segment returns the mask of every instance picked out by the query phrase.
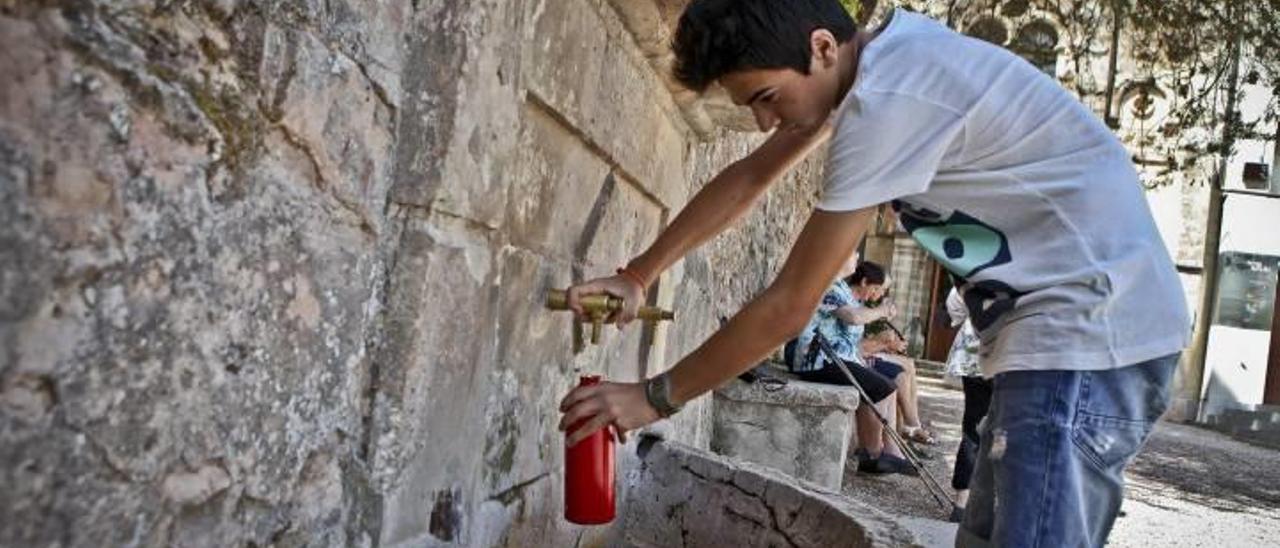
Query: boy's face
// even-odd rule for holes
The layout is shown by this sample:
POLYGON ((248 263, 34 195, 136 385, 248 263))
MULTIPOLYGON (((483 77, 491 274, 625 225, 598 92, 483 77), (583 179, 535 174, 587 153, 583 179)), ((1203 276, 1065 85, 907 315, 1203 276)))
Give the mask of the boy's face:
POLYGON ((728 92, 734 103, 751 108, 761 131, 767 132, 775 129, 808 131, 816 129, 825 124, 838 101, 839 77, 838 63, 839 45, 828 31, 818 28, 811 37, 811 56, 810 73, 806 75, 792 69, 747 69, 726 74, 718 81, 728 92))

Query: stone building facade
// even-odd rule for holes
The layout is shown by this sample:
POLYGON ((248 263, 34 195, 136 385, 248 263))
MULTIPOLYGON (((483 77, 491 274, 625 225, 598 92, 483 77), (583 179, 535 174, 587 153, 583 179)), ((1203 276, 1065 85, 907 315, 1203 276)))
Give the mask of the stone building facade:
MULTIPOLYGON (((561 519, 562 447, 556 404, 583 372, 633 380, 674 363, 771 279, 814 199, 819 158, 798 167, 738 228, 700 250, 659 280, 650 302, 677 309, 677 322, 654 330, 607 331, 603 345, 572 355, 568 316, 542 309, 545 291, 609 271, 643 249, 708 177, 758 143, 731 107, 677 90, 667 78, 669 28, 683 1, 561 0, 366 0, 0 1, 0 349, 0 546, 228 546, 584 546, 602 542, 606 531, 572 526, 561 519)), ((705 449, 708 437, 706 397, 667 428, 670 437, 705 449)))

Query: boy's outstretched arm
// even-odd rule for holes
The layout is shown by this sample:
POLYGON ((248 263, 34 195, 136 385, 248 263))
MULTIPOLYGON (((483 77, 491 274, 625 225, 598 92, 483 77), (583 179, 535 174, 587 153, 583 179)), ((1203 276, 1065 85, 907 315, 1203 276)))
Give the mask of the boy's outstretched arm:
POLYGON ((644 292, 660 274, 690 251, 719 233, 748 212, 762 194, 779 178, 830 136, 830 126, 809 132, 778 130, 751 154, 724 169, 701 188, 648 249, 626 266, 631 276, 614 276, 595 279, 572 287, 568 290, 568 305, 581 315, 578 299, 584 295, 609 293, 624 299, 625 308, 615 320, 620 324, 629 322, 644 299, 644 292))
MULTIPOLYGON (((680 405, 720 385, 760 361, 791 336, 803 329, 821 298, 864 235, 875 213, 875 207, 849 212, 814 211, 796 242, 782 270, 772 285, 745 307, 723 328, 669 371, 671 402, 680 405)), ((660 418, 645 396, 644 383, 606 383, 576 388, 562 400, 560 430, 586 420, 566 441, 570 445, 611 423, 622 433, 649 424, 660 418)))

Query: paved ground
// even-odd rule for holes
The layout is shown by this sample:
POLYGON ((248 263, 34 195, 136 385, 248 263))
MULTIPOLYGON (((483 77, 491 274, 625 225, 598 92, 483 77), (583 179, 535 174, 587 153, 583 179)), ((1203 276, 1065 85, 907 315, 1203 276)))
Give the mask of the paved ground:
MULTIPOLYGON (((1219 548, 1280 546, 1280 451, 1246 445, 1214 432, 1195 427, 1168 423, 1159 426, 1144 450, 1128 470, 1128 492, 1122 515, 1113 531, 1109 547, 1208 547, 1219 548)), ((881 477, 858 475, 852 458, 845 476, 844 492, 904 518, 930 546, 951 546, 955 527, 944 522, 946 512, 933 502, 918 479, 904 476, 881 477)), ((940 444, 927 449, 936 454, 926 465, 948 489, 958 439, 962 394, 933 380, 921 386, 922 414, 942 440, 940 444)))

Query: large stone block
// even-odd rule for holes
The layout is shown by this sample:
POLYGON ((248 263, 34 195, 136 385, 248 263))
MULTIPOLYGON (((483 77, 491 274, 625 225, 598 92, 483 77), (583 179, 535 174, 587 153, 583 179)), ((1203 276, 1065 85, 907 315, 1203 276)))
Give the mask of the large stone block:
POLYGON ((675 105, 613 10, 595 0, 550 0, 527 5, 527 48, 522 64, 523 78, 532 100, 541 103, 563 118, 623 171, 667 208, 677 208, 685 202, 688 190, 683 171, 688 136, 675 105))
POLYGON ((545 111, 537 108, 527 108, 523 118, 519 167, 512 175, 506 224, 512 244, 567 261, 585 261, 587 248, 601 230, 602 215, 616 200, 614 196, 622 192, 607 163, 583 144, 580 139, 545 111))
POLYGON ((688 547, 759 546, 825 547, 919 546, 910 532, 881 512, 810 483, 787 476, 769 468, 739 462, 674 443, 647 438, 640 442, 640 463, 629 481, 633 481, 626 502, 628 510, 615 534, 612 545, 634 547, 684 546, 688 547))
POLYGON ((853 412, 858 405, 857 396, 848 388, 793 380, 779 388, 772 388, 762 383, 750 383, 734 380, 715 391, 713 432, 710 449, 720 454, 767 466, 836 491, 841 488, 846 457, 853 428, 853 412))
POLYGON ((516 169, 521 107, 518 66, 526 48, 511 41, 511 37, 519 35, 524 4, 495 0, 470 0, 429 4, 418 14, 419 28, 410 39, 410 55, 406 85, 415 87, 401 126, 401 135, 406 141, 392 200, 402 203, 428 207, 492 228, 499 228, 505 214, 512 172, 516 169))
MULTIPOLYGON (((547 288, 567 285, 570 266, 521 248, 509 247, 503 250, 496 325, 497 356, 493 367, 488 370, 483 401, 484 429, 483 467, 479 483, 483 501, 474 520, 475 544, 489 546, 572 545, 578 532, 562 518, 563 434, 557 430, 559 399, 577 382, 576 373, 590 364, 575 360, 570 351, 569 314, 545 310, 543 301, 547 288)), ((624 348, 636 344, 633 338, 611 336, 602 348, 591 349, 590 356, 603 355, 603 348, 624 348)))
POLYGON ((402 98, 398 105, 397 149, 394 182, 390 198, 394 202, 425 207, 430 204, 444 183, 444 163, 455 127, 461 81, 458 77, 464 66, 467 40, 461 29, 462 18, 457 16, 457 10, 466 8, 464 2, 431 2, 416 11, 410 22, 404 49, 405 62, 400 77, 403 88, 402 98))
POLYGON ((379 356, 375 381, 378 390, 371 441, 376 489, 385 494, 380 537, 383 544, 415 543, 434 538, 438 541, 467 543, 468 520, 476 506, 477 480, 482 461, 486 426, 480 400, 494 362, 494 327, 498 268, 490 232, 475 232, 468 224, 448 217, 415 218, 406 210, 406 223, 387 288, 386 339, 379 356))
POLYGON ((276 132, 254 133, 261 147, 229 161, 236 130, 261 127, 229 122, 260 107, 252 85, 227 51, 225 28, 210 23, 198 8, 150 14, 134 4, 114 11, 91 3, 56 11, 18 10, 22 18, 0 17, 0 68, 10 79, 0 86, 0 181, 5 193, 2 225, 29 262, 22 266, 45 280, 29 285, 33 297, 0 322, 0 339, 19 342, 6 348, 0 426, 0 467, 6 489, 0 497, 0 545, 182 544, 191 546, 283 542, 341 543, 354 494, 340 471, 353 468, 365 392, 366 344, 370 340, 383 261, 370 234, 306 180, 310 162, 276 132))

